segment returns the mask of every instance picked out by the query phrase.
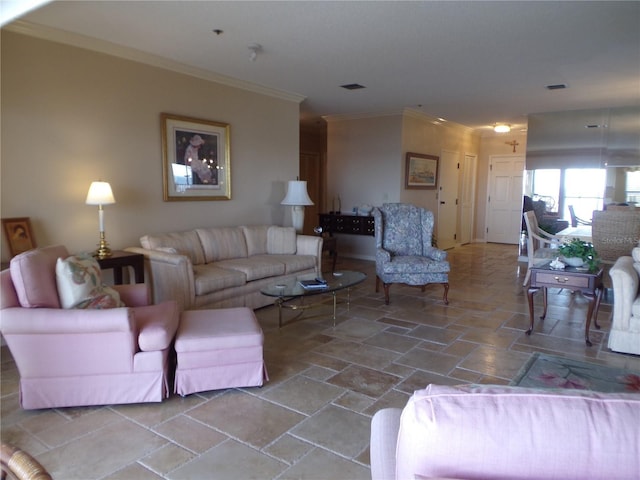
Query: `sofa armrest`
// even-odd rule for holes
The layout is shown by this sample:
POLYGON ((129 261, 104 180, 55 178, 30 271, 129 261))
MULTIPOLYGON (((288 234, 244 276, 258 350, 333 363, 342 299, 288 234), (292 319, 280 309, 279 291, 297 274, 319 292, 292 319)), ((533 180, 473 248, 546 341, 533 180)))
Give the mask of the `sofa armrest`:
POLYGON ((119 293, 122 302, 128 307, 136 307, 149 305, 150 301, 149 296, 149 290, 147 284, 124 284, 122 285, 114 285, 110 287, 114 289, 119 293))
POLYGON ((391 480, 396 478, 396 449, 402 409, 396 408, 388 408, 377 411, 371 420, 370 453, 370 458, 371 476, 372 480, 391 480))
POLYGON ((612 283, 614 297, 613 314, 613 322, 618 329, 628 330, 630 319, 632 315, 632 306, 639 293, 640 276, 634 267, 634 262, 632 256, 623 256, 618 258, 609 271, 612 283))
POLYGON ((319 236, 303 235, 296 235, 296 255, 311 255, 316 257, 316 275, 321 275, 321 268, 323 239, 319 236))
POLYGON ((159 303, 170 300, 175 300, 178 304, 179 311, 189 310, 195 303, 195 281, 192 262, 188 256, 175 253, 171 253, 137 247, 127 247, 126 251, 143 254, 145 258, 145 263, 149 273, 153 303, 159 303))

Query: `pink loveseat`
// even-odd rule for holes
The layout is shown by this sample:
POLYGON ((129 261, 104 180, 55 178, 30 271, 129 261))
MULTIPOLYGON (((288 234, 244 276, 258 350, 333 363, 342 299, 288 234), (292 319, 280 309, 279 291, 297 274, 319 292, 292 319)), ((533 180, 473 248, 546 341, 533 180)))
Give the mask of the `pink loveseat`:
POLYGON ((60 308, 55 271, 57 259, 69 256, 64 246, 52 246, 29 251, 14 258, 9 269, 0 273, 0 329, 15 360, 20 376, 20 401, 23 408, 28 409, 162 401, 169 393, 167 377, 168 356, 179 321, 177 305, 172 300, 156 305, 148 305, 149 295, 145 284, 115 286, 126 307, 88 310, 60 308))
POLYGON ((640 479, 640 394, 609 394, 571 390, 549 390, 494 386, 461 386, 457 387, 430 385, 426 389, 416 391, 403 410, 390 408, 378 411, 372 419, 370 452, 371 460, 371 475, 373 480, 442 478, 465 479, 551 479, 574 480, 601 479, 640 479))

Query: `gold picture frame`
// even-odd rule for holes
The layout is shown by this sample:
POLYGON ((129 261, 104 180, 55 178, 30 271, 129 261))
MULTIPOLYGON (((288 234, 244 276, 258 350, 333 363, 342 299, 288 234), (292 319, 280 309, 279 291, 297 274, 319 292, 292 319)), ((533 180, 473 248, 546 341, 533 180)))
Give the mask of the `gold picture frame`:
POLYGON ((16 218, 10 218, 2 219, 3 228, 6 236, 10 254, 12 257, 29 250, 36 248, 36 245, 32 231, 29 217, 20 217, 16 218))
POLYGON ((161 117, 163 164, 163 201, 194 201, 231 200, 230 135, 230 124, 163 113, 161 117))
POLYGON ((405 188, 410 189, 433 189, 437 188, 439 156, 406 152, 405 188))

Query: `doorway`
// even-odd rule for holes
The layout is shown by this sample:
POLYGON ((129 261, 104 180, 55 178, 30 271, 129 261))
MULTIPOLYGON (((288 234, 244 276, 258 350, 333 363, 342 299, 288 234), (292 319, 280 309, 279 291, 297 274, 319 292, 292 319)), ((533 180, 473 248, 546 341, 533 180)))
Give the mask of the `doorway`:
POLYGON ((523 180, 525 161, 524 155, 496 155, 490 157, 489 170, 489 182, 487 204, 487 227, 486 234, 487 242, 511 244, 519 244, 522 221, 523 180))
POLYGON ((450 151, 443 150, 441 153, 439 171, 438 206, 437 233, 437 244, 440 249, 447 249, 455 247, 457 241, 456 236, 458 217, 458 200, 459 178, 459 153, 450 151))

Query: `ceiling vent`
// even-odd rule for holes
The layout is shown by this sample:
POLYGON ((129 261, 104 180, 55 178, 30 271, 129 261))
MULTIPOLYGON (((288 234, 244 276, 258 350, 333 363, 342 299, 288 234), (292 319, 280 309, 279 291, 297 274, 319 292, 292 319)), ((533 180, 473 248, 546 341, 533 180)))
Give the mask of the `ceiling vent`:
POLYGON ((349 84, 341 85, 341 89, 342 88, 349 90, 354 90, 367 88, 365 86, 355 83, 351 83, 353 84, 349 84))
POLYGON ((568 88, 566 84, 550 84, 552 85, 548 85, 545 87, 549 90, 556 90, 568 88))

